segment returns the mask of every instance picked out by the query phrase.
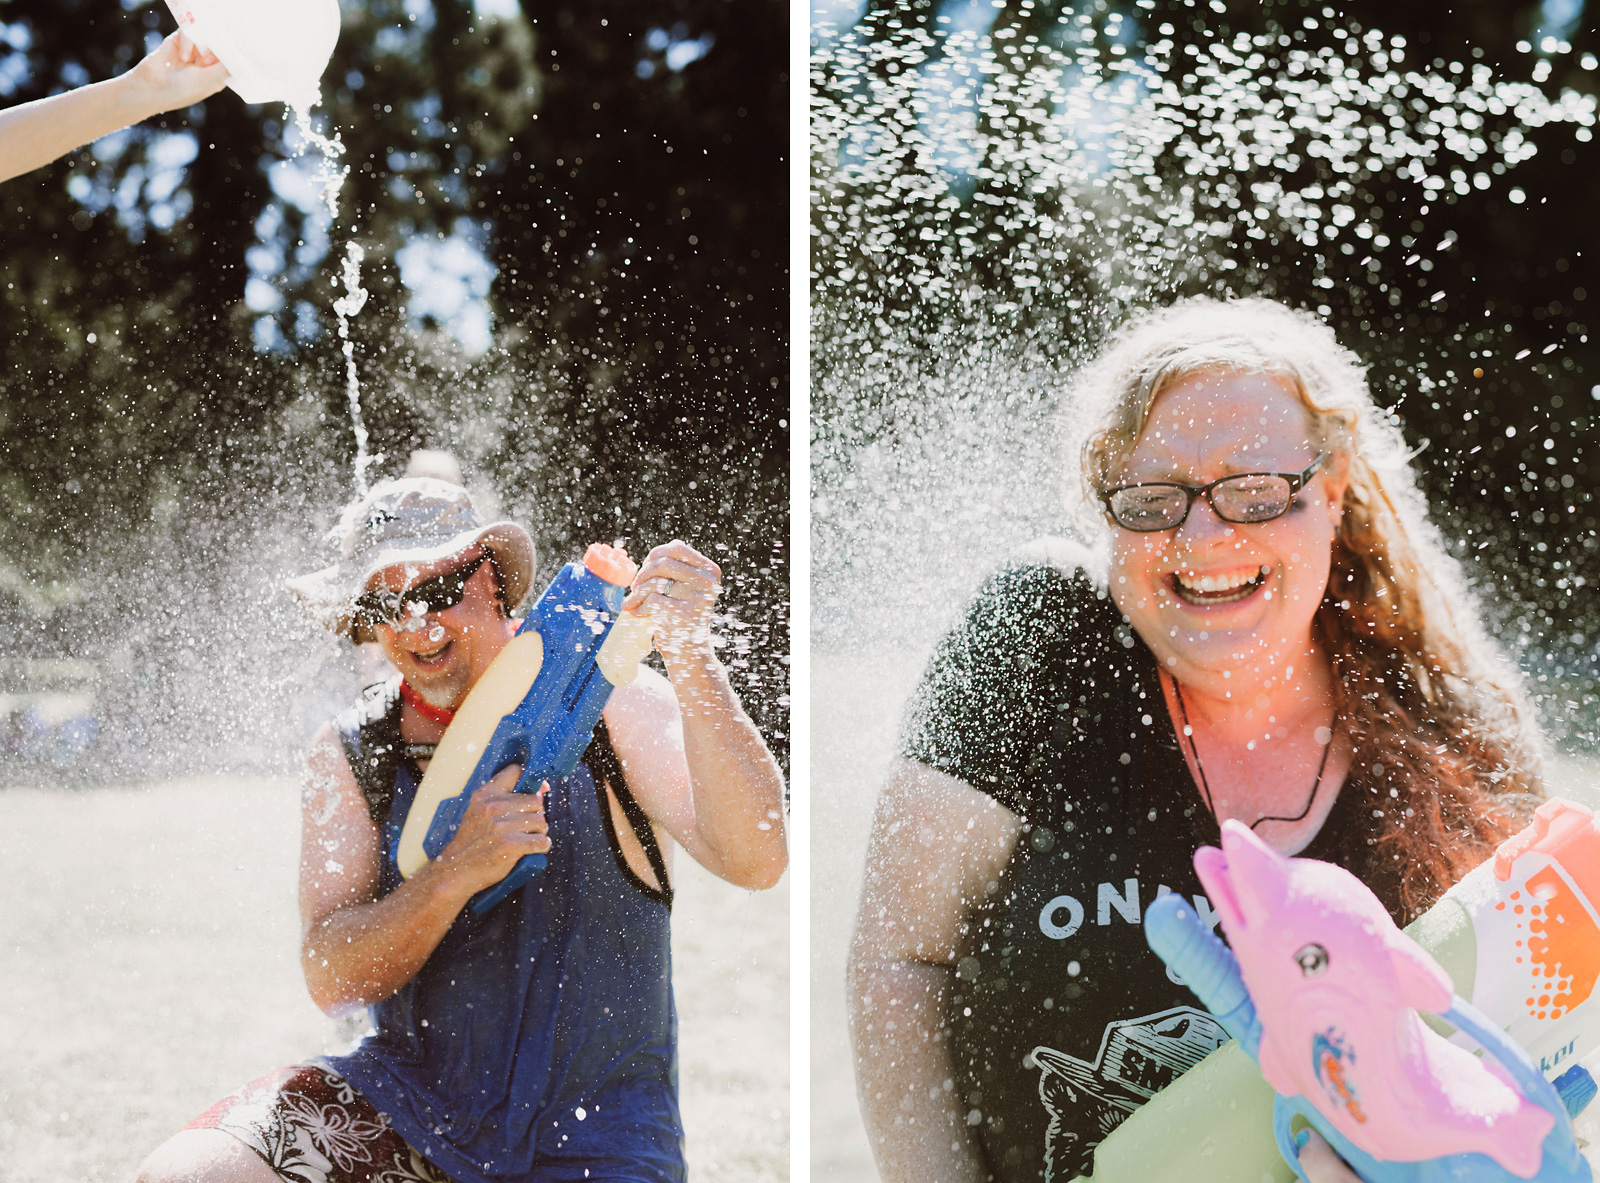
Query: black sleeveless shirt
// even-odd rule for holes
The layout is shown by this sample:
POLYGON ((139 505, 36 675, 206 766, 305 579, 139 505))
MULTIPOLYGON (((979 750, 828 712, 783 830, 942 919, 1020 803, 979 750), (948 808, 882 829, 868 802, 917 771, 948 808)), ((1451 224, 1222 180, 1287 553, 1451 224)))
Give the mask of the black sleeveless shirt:
MULTIPOLYGON (((902 752, 994 797, 1024 821, 1021 836, 995 892, 975 907, 959 957, 946 1019, 957 1088, 994 1180, 1060 1183, 1091 1170, 1094 1147, 1131 1112, 1229 1038, 1187 989, 1173 981, 1143 938, 1142 912, 1158 895, 1178 891, 1216 925, 1191 863, 1200 844, 1219 844, 1220 830, 1190 776, 1166 707, 1154 658, 1117 609, 1083 546, 1052 538, 1038 543, 992 578, 970 604, 965 620, 940 643, 907 710, 902 752)), ((1394 913, 1399 902, 1373 862, 1365 789, 1350 778, 1318 835, 1302 854, 1344 865, 1369 883, 1394 913)))

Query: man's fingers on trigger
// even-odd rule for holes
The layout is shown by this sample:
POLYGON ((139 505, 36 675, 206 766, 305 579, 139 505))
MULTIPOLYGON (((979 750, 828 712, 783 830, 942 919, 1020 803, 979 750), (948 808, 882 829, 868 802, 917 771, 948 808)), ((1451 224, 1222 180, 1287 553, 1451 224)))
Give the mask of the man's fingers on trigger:
POLYGON ((526 817, 543 817, 545 810, 544 800, 538 794, 516 794, 508 799, 506 806, 507 812, 526 817))
POLYGON ((530 813, 515 813, 507 812, 496 816, 494 825, 507 835, 517 836, 548 833, 548 824, 542 814, 530 813))
POLYGON ((512 764, 496 773, 487 783, 486 787, 492 787, 498 790, 505 791, 512 790, 520 779, 522 774, 522 769, 520 765, 512 764))
POLYGON ((544 802, 538 794, 520 793, 506 791, 498 794, 485 806, 497 817, 503 817, 516 824, 522 824, 523 819, 534 817, 542 818, 544 814, 544 802))
POLYGON ((543 827, 531 827, 525 823, 519 824, 508 821, 500 832, 500 840, 513 847, 537 852, 548 851, 551 843, 547 830, 543 827))

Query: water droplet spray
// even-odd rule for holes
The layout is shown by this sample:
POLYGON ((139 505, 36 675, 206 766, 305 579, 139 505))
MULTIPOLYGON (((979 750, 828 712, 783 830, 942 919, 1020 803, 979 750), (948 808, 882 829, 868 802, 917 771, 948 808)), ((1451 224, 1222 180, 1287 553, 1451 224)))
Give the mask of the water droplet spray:
MULTIPOLYGON (((271 5, 218 4, 215 0, 166 0, 181 29, 200 49, 209 49, 230 69, 229 86, 249 103, 284 102, 299 137, 297 155, 313 145, 321 156, 315 175, 325 207, 335 227, 338 221, 338 197, 350 169, 339 162, 346 151, 337 133, 330 138, 317 131, 310 114, 320 99, 319 85, 338 38, 341 20, 337 0, 281 0, 271 5)), ((361 287, 359 269, 364 253, 354 240, 347 242, 341 275, 346 294, 333 303, 345 360, 347 391, 357 449, 354 477, 358 496, 367 492, 366 470, 383 457, 368 454, 368 434, 361 414, 359 381, 348 324, 366 302, 367 292, 361 287)))

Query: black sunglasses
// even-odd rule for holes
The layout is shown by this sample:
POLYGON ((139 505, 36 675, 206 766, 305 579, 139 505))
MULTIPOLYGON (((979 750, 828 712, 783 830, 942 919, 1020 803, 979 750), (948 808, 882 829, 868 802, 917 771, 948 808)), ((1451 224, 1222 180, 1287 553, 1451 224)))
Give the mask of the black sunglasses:
POLYGON ((1196 497, 1204 496, 1220 520, 1235 524, 1252 524, 1273 520, 1286 513, 1295 496, 1323 464, 1325 455, 1319 455, 1300 473, 1248 473, 1232 475, 1199 487, 1173 482, 1156 482, 1126 485, 1102 491, 1101 498, 1107 512, 1116 524, 1133 532, 1152 532, 1176 528, 1185 521, 1196 497))
POLYGON ((396 623, 414 605, 421 605, 424 613, 443 611, 459 604, 464 596, 466 583, 485 562, 489 562, 499 580, 499 570, 491 552, 486 552, 459 568, 430 578, 401 593, 386 589, 375 589, 362 594, 355 602, 355 615, 357 620, 369 626, 385 623, 396 623))

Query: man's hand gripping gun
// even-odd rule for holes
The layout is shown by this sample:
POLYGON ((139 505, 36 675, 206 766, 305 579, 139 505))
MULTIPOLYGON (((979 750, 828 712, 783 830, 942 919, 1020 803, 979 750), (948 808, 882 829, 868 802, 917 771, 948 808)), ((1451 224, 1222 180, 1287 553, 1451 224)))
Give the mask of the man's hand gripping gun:
MULTIPOLYGON (((455 833, 473 794, 503 768, 518 763, 524 769, 515 790, 536 793, 547 780, 571 775, 587 747, 613 688, 632 682, 652 643, 650 621, 619 608, 639 569, 622 550, 596 543, 588 548, 582 564, 568 563, 541 595, 514 636, 473 687, 438 744, 397 841, 395 855, 400 874, 408 878, 443 850, 455 833)), ((544 854, 526 855, 500 883, 477 894, 470 903, 473 912, 484 913, 540 872, 548 862, 544 854)))
POLYGON ((1310 1124, 1367 1183, 1474 1183, 1530 1178, 1547 1183, 1591 1180, 1591 1170, 1579 1153, 1569 1117, 1594 1097, 1595 1085, 1583 1069, 1570 1070, 1553 1086, 1505 1031, 1452 991, 1450 979, 1431 956, 1400 932, 1370 891, 1350 874, 1329 864, 1277 855, 1246 827, 1231 821, 1224 826, 1224 851, 1203 847, 1195 865, 1238 958, 1180 896, 1168 893, 1145 912, 1146 936, 1152 948, 1245 1048, 1277 1093, 1272 1120, 1279 1151, 1301 1179, 1299 1127, 1310 1124), (1422 1024, 1417 1010, 1433 1011, 1481 1046, 1491 1059, 1481 1059, 1422 1024))

